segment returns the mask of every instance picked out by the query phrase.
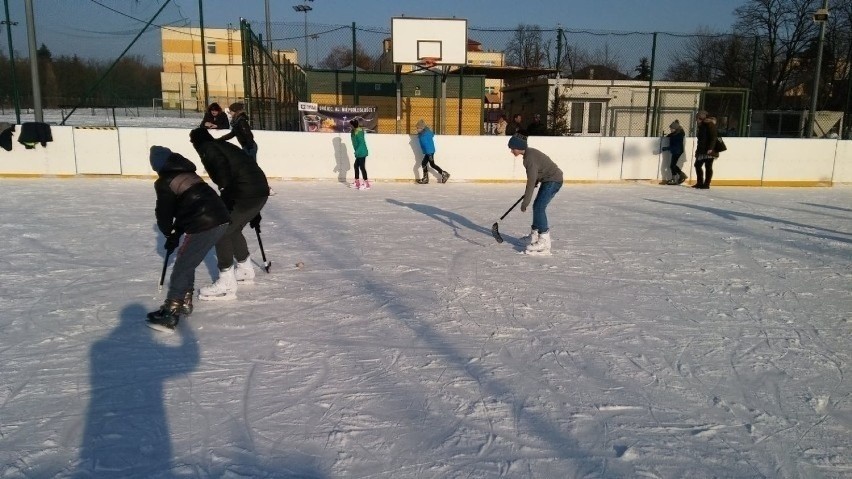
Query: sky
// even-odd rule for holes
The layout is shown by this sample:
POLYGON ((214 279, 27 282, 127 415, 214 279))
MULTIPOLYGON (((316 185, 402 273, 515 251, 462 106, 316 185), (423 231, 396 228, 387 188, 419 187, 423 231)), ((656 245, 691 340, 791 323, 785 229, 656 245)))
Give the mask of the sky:
MULTIPOLYGON (((144 326, 144 314, 160 306, 165 294, 157 289, 163 261, 162 238, 154 223, 154 192, 151 179, 93 178, 0 178, 0 259, 0 477, 383 479, 508 478, 847 478, 852 467, 852 355, 852 188, 714 188, 706 190, 645 184, 565 185, 548 207, 554 255, 534 258, 518 254, 532 214, 515 209, 499 223, 505 243, 494 241, 489 228, 523 191, 523 184, 375 183, 371 191, 357 191, 335 182, 270 182, 276 191, 263 210, 262 238, 271 273, 258 270, 254 285, 239 286, 235 302, 195 302, 195 312, 170 335, 144 326)), ((196 287, 209 284, 216 263, 212 253, 196 273, 196 287)), ((247 230, 252 261, 262 261, 255 235, 247 230)))
MULTIPOLYGON (((519 2, 515 0, 367 0, 355 2, 338 0, 314 0, 306 3, 313 9, 308 15, 308 23, 335 25, 352 25, 390 29, 390 18, 397 16, 466 18, 470 27, 489 28, 513 28, 522 23, 548 28, 585 29, 619 31, 691 33, 702 27, 717 32, 729 32, 734 19, 732 12, 745 0, 656 0, 652 2, 632 0, 599 0, 592 2, 557 0, 519 2)), ((114 59, 125 49, 144 25, 163 4, 163 0, 64 0, 60 2, 33 2, 37 44, 45 43, 55 55, 78 55, 87 58, 114 59)), ((209 27, 237 26, 241 17, 253 22, 265 22, 265 2, 261 0, 205 0, 203 4, 204 24, 209 27)), ((154 25, 199 25, 199 2, 194 0, 173 0, 161 13, 154 25)), ((6 0, 9 4, 12 22, 19 22, 13 29, 13 44, 16 55, 27 56, 27 38, 24 0, 6 0)), ((271 23, 304 23, 304 15, 291 8, 301 2, 293 0, 269 0, 271 23)), ((129 52, 159 64, 159 34, 155 28, 142 36, 129 52)), ((0 47, 8 55, 7 27, 3 24, 0 47)))

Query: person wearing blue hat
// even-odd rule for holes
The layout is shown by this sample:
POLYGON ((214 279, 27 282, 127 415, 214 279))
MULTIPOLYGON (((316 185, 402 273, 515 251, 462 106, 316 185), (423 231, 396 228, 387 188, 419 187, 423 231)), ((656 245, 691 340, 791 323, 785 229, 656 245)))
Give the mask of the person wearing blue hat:
POLYGON ((526 136, 516 134, 511 137, 508 143, 509 148, 514 157, 522 156, 527 178, 525 193, 521 205, 521 211, 525 212, 531 201, 533 205, 533 220, 530 233, 527 238, 528 243, 524 253, 531 255, 551 255, 551 244, 550 231, 546 211, 547 206, 563 185, 563 172, 547 155, 536 149, 528 147, 526 136), (533 202, 532 196, 536 186, 539 186, 539 190, 533 202))
POLYGON ((166 238, 164 247, 170 253, 177 249, 177 255, 171 274, 166 300, 159 309, 147 315, 147 324, 152 328, 163 331, 174 330, 182 316, 192 314, 195 271, 209 251, 224 234, 230 221, 229 212, 218 194, 196 172, 196 167, 190 160, 162 146, 151 146, 149 154, 150 166, 159 175, 154 185, 157 198, 155 210, 157 225, 166 238), (181 236, 185 237, 183 243, 178 249, 181 236))

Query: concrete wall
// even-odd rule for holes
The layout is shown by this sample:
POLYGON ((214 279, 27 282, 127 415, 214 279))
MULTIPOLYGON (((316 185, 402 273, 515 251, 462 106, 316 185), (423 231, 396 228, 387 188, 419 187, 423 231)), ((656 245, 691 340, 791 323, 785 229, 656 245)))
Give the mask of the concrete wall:
MULTIPOLYGON (((166 146, 190 159, 203 171, 202 166, 188 139, 189 131, 184 129, 76 127, 52 126, 53 142, 28 150, 16 141, 19 127, 13 137, 13 151, 0 150, 0 176, 52 176, 103 175, 154 176, 148 162, 148 150, 153 144, 166 146)), ((714 185, 771 186, 827 186, 840 183, 852 183, 852 140, 725 138, 728 148, 715 163, 714 185)), ((549 155, 563 169, 567 182, 658 181, 667 177, 669 154, 660 150, 668 141, 657 138, 617 137, 530 137, 529 144, 549 155)), ((348 134, 255 131, 260 148, 257 160, 270 178, 342 180, 354 178, 352 146, 348 134)), ((512 157, 507 147, 507 136, 436 136, 436 163, 452 173, 453 180, 486 182, 524 181, 525 174, 521 159, 512 157)), ((367 166, 371 178, 380 181, 409 181, 419 177, 422 154, 415 135, 367 135, 369 151, 367 166)), ((694 138, 687 138, 681 167, 693 176, 694 138)), ((225 132, 212 132, 220 136, 225 132)))

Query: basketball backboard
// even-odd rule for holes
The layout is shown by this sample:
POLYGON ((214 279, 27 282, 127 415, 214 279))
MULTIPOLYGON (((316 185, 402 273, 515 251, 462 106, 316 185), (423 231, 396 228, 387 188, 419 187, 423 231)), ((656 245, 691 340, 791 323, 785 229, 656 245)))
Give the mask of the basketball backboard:
POLYGON ((428 18, 394 17, 392 21, 392 61, 396 64, 418 64, 429 58, 434 59, 436 65, 465 65, 467 61, 467 19, 448 19, 428 18))

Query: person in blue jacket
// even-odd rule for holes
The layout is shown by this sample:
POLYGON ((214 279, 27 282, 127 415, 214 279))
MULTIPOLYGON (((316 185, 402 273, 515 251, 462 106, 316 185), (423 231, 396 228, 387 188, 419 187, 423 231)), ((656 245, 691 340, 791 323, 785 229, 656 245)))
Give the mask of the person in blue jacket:
POLYGON ((684 146, 685 132, 678 120, 676 120, 669 125, 671 131, 667 136, 669 139, 669 146, 662 148, 662 151, 669 151, 671 156, 670 165, 671 179, 666 182, 667 185, 678 185, 684 182, 687 178, 686 174, 678 167, 678 161, 684 152, 684 146))
POLYGON ((418 184, 429 184, 428 169, 430 165, 441 177, 439 183, 446 183, 450 176, 448 172, 440 168, 434 161, 435 148, 434 141, 434 134, 422 118, 416 124, 419 143, 424 155, 421 165, 423 171, 423 175, 421 179, 417 180, 418 184))

